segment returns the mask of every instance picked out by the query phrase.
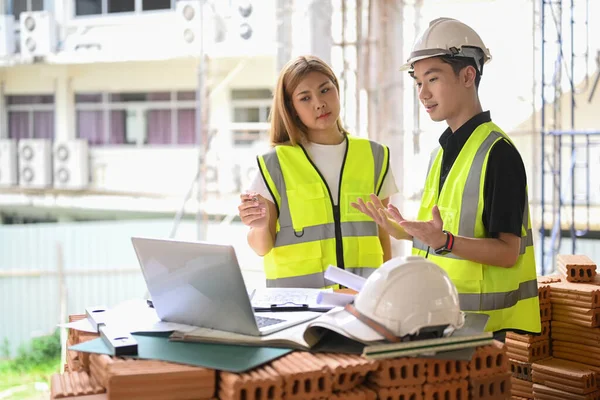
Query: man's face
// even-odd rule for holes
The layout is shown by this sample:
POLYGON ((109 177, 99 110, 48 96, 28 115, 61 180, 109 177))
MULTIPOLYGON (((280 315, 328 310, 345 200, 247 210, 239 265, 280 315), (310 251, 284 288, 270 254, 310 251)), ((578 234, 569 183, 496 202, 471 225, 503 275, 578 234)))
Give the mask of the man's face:
POLYGON ((419 96, 420 100, 429 114, 432 120, 437 122, 451 119, 457 115, 460 111, 461 98, 464 96, 464 87, 454 72, 450 64, 445 63, 438 57, 432 57, 415 62, 413 75, 419 96))

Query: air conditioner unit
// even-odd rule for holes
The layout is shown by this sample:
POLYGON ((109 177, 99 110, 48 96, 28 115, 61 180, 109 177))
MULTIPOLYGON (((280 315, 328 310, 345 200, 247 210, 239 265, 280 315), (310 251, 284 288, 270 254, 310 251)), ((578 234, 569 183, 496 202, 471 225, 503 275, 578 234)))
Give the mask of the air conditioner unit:
POLYGON ((34 188, 43 188, 51 186, 52 182, 52 147, 50 139, 20 139, 18 143, 19 186, 23 187, 34 188))
POLYGON ((55 188, 77 190, 83 189, 87 187, 89 183, 89 157, 88 144, 87 140, 81 139, 64 141, 55 141, 53 151, 53 180, 55 188))
POLYGON ((44 56, 56 52, 57 36, 57 27, 53 15, 47 11, 37 11, 35 12, 24 12, 20 14, 20 50, 22 56, 44 56))
MULTIPOLYGON (((199 49, 200 47, 201 32, 202 22, 200 21, 201 11, 201 1, 197 0, 181 0, 176 2, 176 13, 177 41, 179 41, 184 48, 193 49, 199 49)), ((209 18, 204 18, 205 23, 209 18)))
POLYGON ((17 142, 13 139, 0 139, 0 186, 3 187, 15 186, 18 182, 17 177, 18 176, 17 171, 18 166, 17 163, 17 142))
POLYGON ((16 42, 15 41, 15 26, 14 17, 11 15, 0 15, 0 57, 8 56, 14 54, 16 42))

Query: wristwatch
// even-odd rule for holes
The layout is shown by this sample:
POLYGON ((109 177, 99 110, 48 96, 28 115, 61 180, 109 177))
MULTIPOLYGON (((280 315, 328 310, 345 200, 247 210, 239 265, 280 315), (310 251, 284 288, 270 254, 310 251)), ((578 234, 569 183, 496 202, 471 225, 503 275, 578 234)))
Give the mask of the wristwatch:
POLYGON ((446 242, 443 246, 439 248, 434 250, 435 254, 440 255, 444 255, 448 253, 451 253, 453 248, 454 242, 454 235, 451 233, 447 231, 443 230, 443 233, 445 233, 447 238, 446 237, 446 242))

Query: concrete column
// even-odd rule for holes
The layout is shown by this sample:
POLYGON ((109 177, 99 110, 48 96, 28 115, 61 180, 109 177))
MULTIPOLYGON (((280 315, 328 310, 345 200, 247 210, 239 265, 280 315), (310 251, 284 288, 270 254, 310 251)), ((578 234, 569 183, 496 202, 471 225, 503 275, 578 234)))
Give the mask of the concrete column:
POLYGON ((58 140, 68 140, 76 138, 75 121, 75 117, 74 94, 71 83, 71 79, 68 72, 68 67, 66 67, 57 74, 55 82, 55 138, 58 140))
POLYGON ((277 45, 276 74, 278 74, 286 63, 291 59, 292 49, 292 9, 293 7, 292 0, 276 0, 276 19, 277 27, 276 31, 278 40, 277 45))
POLYGON ((320 58, 328 64, 331 65, 331 52, 333 41, 331 30, 333 8, 332 7, 331 0, 314 0, 309 4, 310 38, 310 53, 320 58))

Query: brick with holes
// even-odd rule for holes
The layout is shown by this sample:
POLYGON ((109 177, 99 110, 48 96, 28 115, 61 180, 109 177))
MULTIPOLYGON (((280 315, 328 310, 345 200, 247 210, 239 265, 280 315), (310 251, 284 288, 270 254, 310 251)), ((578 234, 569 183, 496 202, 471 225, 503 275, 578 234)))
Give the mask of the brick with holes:
POLYGON ((552 308, 551 303, 543 303, 545 304, 540 304, 540 318, 541 322, 547 322, 552 320, 552 308))
POLYGON ((311 353, 296 351, 274 361, 271 365, 275 371, 283 377, 284 383, 284 398, 288 400, 293 399, 315 399, 327 397, 332 393, 333 382, 331 373, 326 364, 311 353))
POLYGON ((511 378, 511 396, 518 396, 522 398, 530 399, 534 399, 533 390, 533 382, 528 381, 515 378, 513 375, 511 378))
POLYGON ((469 363, 469 376, 472 378, 510 372, 506 347, 503 342, 495 341, 490 345, 478 347, 469 363))
POLYGON ((380 360, 378 367, 376 370, 369 374, 368 379, 370 382, 374 383, 380 387, 394 387, 405 386, 422 385, 426 379, 426 360, 422 358, 414 358, 406 357, 404 358, 388 359, 380 360))
POLYGON ((545 304, 551 302, 551 288, 550 284, 540 283, 538 281, 538 292, 539 304, 545 304))
POLYGON ((440 399, 449 400, 469 400, 469 382, 465 379, 455 379, 457 380, 441 381, 443 382, 426 383, 423 387, 424 400, 436 400, 440 399))
POLYGON ((77 372, 69 372, 61 374, 54 374, 51 379, 51 399, 58 399, 79 396, 84 396, 104 394, 106 390, 94 377, 90 377, 86 371, 79 371, 77 372))
POLYGON ((216 385, 216 371, 205 368, 178 364, 163 361, 151 360, 122 359, 110 357, 106 355, 90 354, 90 374, 103 386, 107 389, 108 397, 112 400, 162 399, 166 400, 185 399, 211 399, 215 395, 216 385))
POLYGON ((378 397, 376 392, 374 390, 363 385, 360 385, 350 390, 335 392, 330 396, 329 395, 329 400, 377 400, 378 397))
POLYGON ((593 282, 587 283, 574 283, 563 281, 564 282, 553 283, 551 289, 552 292, 551 303, 555 305, 563 305, 574 306, 589 309, 600 308, 600 282, 597 276, 593 282))
POLYGON ((219 382, 219 398, 223 400, 271 400, 283 398, 283 379, 271 366, 267 365, 241 374, 237 374, 228 372, 221 372, 219 382))
POLYGON ((596 264, 588 257, 584 255, 568 255, 562 254, 557 256, 557 269, 564 278, 570 282, 588 282, 593 281, 596 274, 596 264))
POLYGON ((426 359, 426 382, 438 382, 442 381, 463 379, 468 377, 468 361, 433 359, 426 359))
POLYGON ((584 395, 576 394, 571 393, 539 384, 534 383, 533 387, 534 395, 534 399, 545 400, 558 400, 556 399, 565 400, 600 400, 600 391, 595 391, 584 395))
POLYGON ((533 363, 533 382, 572 393, 583 394, 591 393, 597 389, 596 373, 586 365, 553 358, 547 359, 533 363))
POLYGON ((507 338, 506 340, 507 354, 510 359, 531 363, 531 362, 550 357, 550 341, 548 340, 531 343, 523 342, 507 338))
POLYGON ((513 377, 517 378, 522 380, 531 381, 531 363, 524 362, 512 359, 509 359, 510 366, 513 377))
POLYGON ((546 321, 541 324, 542 328, 540 334, 520 334, 513 332, 506 332, 506 338, 508 339, 515 340, 527 343, 532 343, 551 339, 550 338, 550 321, 546 321))
POLYGON ((315 353, 314 356, 324 362, 332 373, 332 391, 346 391, 351 389, 364 382, 368 373, 377 369, 378 361, 366 359, 358 355, 329 353, 315 353))
POLYGON ((553 320, 570 323, 577 325, 589 327, 600 327, 600 308, 594 308, 592 309, 568 305, 562 304, 553 304, 552 307, 553 320))
POLYGON ((378 399, 393 400, 423 400, 423 386, 421 385, 406 386, 396 387, 381 387, 373 383, 369 383, 369 387, 376 393, 378 399))
POLYGON ((510 372, 502 374, 497 374, 470 379, 470 391, 471 395, 470 399, 475 400, 503 400, 509 397, 511 393, 511 376, 513 375, 510 372))

